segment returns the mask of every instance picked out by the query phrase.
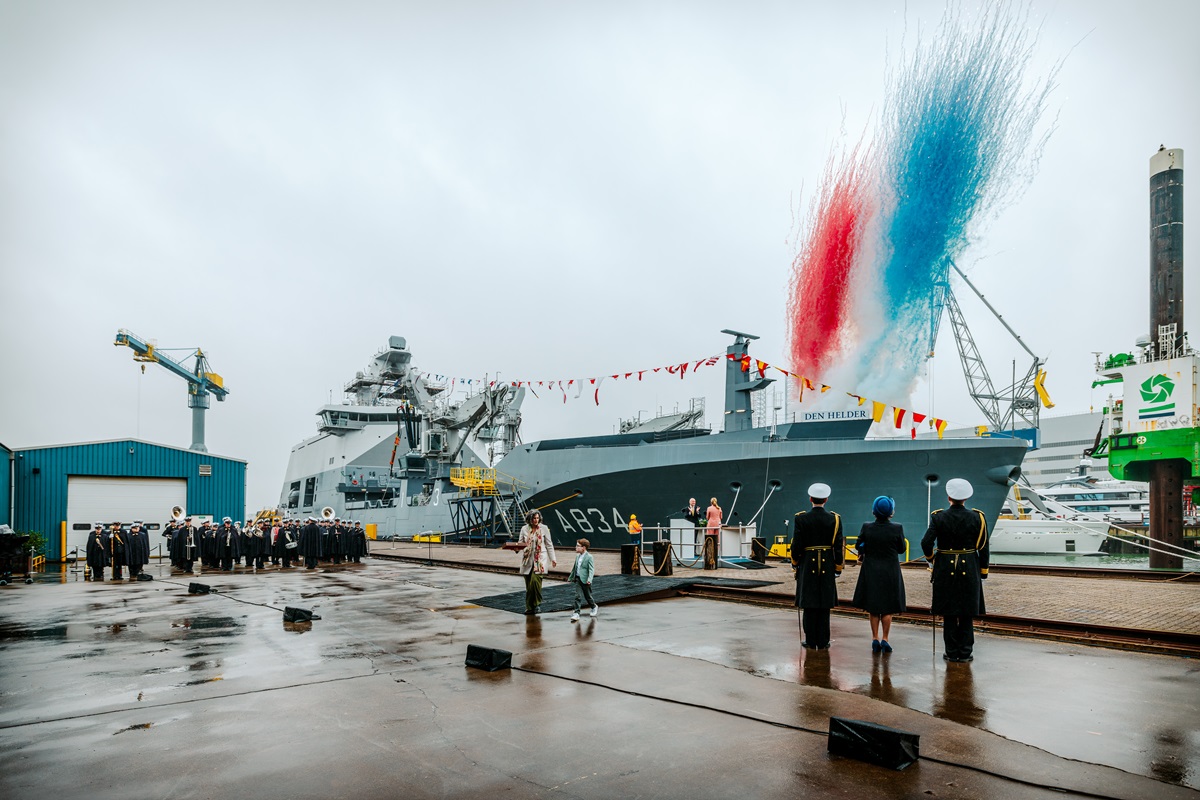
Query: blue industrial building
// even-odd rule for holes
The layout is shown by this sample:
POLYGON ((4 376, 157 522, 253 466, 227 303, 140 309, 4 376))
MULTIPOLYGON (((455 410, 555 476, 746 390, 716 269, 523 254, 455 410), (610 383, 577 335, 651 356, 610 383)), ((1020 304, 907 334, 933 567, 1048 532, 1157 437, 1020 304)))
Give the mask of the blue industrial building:
POLYGON ((246 462, 202 452, 131 439, 26 448, 11 451, 12 525, 18 531, 39 531, 48 538, 47 560, 59 560, 84 543, 94 522, 129 524, 136 519, 149 524, 152 545, 158 543, 157 533, 171 516, 173 506, 179 506, 195 517, 244 519, 246 462))
POLYGON ((12 451, 0 442, 0 524, 11 525, 12 497, 12 451))

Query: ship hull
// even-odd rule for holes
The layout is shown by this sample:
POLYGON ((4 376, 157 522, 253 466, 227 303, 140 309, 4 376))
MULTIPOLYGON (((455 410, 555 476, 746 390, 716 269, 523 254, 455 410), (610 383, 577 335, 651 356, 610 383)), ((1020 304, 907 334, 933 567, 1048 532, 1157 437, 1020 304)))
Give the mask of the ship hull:
POLYGON ((1022 520, 1004 519, 997 522, 992 530, 991 553, 997 554, 1045 555, 1050 554, 1104 555, 1104 545, 1107 540, 1108 522, 1084 522, 1049 520, 1022 520))
MULTIPOLYGON (((577 538, 588 538, 595 548, 614 548, 629 542, 628 518, 636 513, 649 541, 683 517, 682 510, 692 496, 705 508, 715 496, 727 525, 756 525, 755 535, 772 544, 780 535, 790 541, 793 514, 808 508, 807 489, 814 482, 828 483, 834 490, 827 507, 842 515, 845 534, 852 538, 870 518, 873 499, 883 493, 896 499, 895 521, 903 525, 913 559, 920 556, 919 541, 927 526, 929 511, 946 506, 944 483, 955 476, 970 480, 976 491, 969 504, 984 511, 990 523, 996 519, 1026 451, 1024 443, 998 439, 944 440, 765 440, 765 429, 682 440, 599 446, 595 439, 584 446, 552 441, 520 445, 497 465, 498 483, 517 485, 525 506, 541 508, 556 544, 569 547, 577 538)), ((398 481, 395 496, 383 504, 347 502, 345 474, 330 470, 317 475, 313 502, 287 511, 303 516, 328 506, 340 517, 375 525, 378 536, 406 538, 426 532, 451 532, 463 524, 452 512, 455 502, 470 496, 443 479, 398 481)), ((326 461, 324 447, 336 447, 363 470, 374 463, 385 476, 391 448, 385 440, 368 430, 357 434, 372 445, 355 454, 352 441, 339 438, 306 446, 320 451, 320 458, 306 457, 307 462, 326 461)), ((289 482, 307 471, 289 469, 289 482)))
POLYGON ((528 486, 526 503, 541 508, 557 544, 572 544, 576 538, 588 538, 595 547, 615 547, 630 541, 626 526, 631 513, 647 528, 642 536, 652 539, 681 517, 690 497, 706 508, 715 496, 727 525, 756 524, 756 534, 770 544, 780 535, 789 538, 794 513, 810 508, 806 491, 813 482, 827 483, 834 489, 826 507, 841 514, 846 536, 856 536, 862 524, 871 520, 873 498, 885 493, 897 500, 894 520, 904 526, 912 557, 920 557, 919 541, 927 526, 930 511, 945 506, 944 482, 956 476, 970 480, 976 491, 969 504, 984 511, 990 522, 996 519, 1027 448, 1021 443, 1014 445, 995 440, 751 441, 717 435, 682 443, 663 443, 625 448, 576 449, 542 452, 534 445, 519 447, 499 467, 528 486))

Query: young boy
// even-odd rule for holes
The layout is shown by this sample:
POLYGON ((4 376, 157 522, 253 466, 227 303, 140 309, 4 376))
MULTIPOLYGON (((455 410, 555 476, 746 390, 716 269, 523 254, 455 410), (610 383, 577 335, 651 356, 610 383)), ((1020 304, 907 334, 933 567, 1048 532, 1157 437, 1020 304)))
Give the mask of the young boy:
POLYGON ((595 571, 593 556, 588 551, 590 544, 589 540, 581 538, 577 540, 575 549, 577 556, 569 577, 569 581, 575 584, 575 592, 574 611, 571 621, 578 622, 580 618, 581 600, 586 602, 591 607, 590 616, 596 617, 598 613, 598 607, 592 597, 591 586, 595 571))

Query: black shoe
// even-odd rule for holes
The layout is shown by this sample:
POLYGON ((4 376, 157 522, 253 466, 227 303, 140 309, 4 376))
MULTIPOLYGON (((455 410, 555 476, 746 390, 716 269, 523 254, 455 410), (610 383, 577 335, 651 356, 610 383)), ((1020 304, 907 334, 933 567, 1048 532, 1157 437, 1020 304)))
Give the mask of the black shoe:
POLYGON ((813 645, 806 642, 802 642, 801 645, 803 648, 815 650, 821 650, 830 648, 830 644, 818 645, 813 645))
POLYGON ((538 615, 542 614, 541 613, 541 609, 540 604, 533 609, 533 614, 538 615))

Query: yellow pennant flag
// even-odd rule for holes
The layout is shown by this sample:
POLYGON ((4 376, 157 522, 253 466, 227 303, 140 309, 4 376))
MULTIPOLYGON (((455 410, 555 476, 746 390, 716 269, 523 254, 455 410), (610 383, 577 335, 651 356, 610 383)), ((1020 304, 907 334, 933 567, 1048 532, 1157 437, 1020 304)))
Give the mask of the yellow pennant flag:
POLYGON ((883 417, 886 408, 886 404, 881 402, 872 401, 873 406, 872 417, 873 421, 877 423, 881 421, 883 417))

